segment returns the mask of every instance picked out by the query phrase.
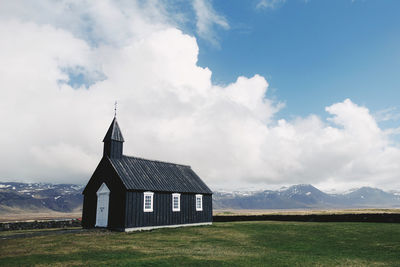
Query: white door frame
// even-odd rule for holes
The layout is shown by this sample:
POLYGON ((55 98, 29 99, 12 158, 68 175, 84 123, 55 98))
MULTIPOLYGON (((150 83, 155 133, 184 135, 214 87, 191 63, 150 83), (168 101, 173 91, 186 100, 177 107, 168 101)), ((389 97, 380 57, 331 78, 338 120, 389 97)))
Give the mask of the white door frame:
POLYGON ((105 183, 103 183, 98 190, 96 194, 97 194, 97 201, 96 218, 96 222, 95 227, 107 227, 108 225, 109 204, 109 199, 110 191, 108 187, 107 187, 105 183))

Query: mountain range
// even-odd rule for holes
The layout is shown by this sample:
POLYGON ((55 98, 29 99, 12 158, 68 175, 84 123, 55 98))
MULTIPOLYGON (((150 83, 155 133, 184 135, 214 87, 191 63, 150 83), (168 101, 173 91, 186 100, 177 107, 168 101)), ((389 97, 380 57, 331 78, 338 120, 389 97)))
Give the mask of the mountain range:
MULTIPOLYGON (((307 184, 302 184, 276 190, 248 191, 225 192, 219 191, 214 192, 213 197, 213 209, 335 209, 358 208, 400 208, 400 192, 386 192, 380 189, 368 187, 362 187, 343 194, 330 194, 323 192, 311 185, 307 184)), ((7 213, 40 212, 52 211, 63 212, 77 212, 81 210, 83 198, 82 193, 84 186, 80 185, 68 184, 28 183, 5 182, 0 182, 0 215, 7 213)))
POLYGON ((400 208, 400 192, 386 192, 378 188, 362 187, 343 194, 330 194, 323 192, 311 185, 307 184, 300 184, 278 190, 269 190, 245 192, 214 192, 213 201, 213 209, 329 209, 362 208, 400 208))
POLYGON ((62 212, 75 212, 81 210, 83 198, 82 195, 83 186, 70 184, 57 184, 35 183, 21 183, 11 182, 1 183, 0 181, 0 214, 9 213, 38 212, 49 212, 53 211, 62 212))

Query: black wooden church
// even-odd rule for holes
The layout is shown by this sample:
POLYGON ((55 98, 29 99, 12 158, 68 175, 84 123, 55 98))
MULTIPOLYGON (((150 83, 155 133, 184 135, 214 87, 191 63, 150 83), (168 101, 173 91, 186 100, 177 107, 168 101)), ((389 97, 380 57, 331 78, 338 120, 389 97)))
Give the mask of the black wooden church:
POLYGON ((103 140, 104 144, 103 156, 83 192, 84 197, 82 223, 84 228, 103 227, 124 231, 143 230, 164 227, 170 227, 212 224, 212 192, 194 171, 189 166, 145 159, 123 155, 123 144, 124 140, 115 116, 103 140))

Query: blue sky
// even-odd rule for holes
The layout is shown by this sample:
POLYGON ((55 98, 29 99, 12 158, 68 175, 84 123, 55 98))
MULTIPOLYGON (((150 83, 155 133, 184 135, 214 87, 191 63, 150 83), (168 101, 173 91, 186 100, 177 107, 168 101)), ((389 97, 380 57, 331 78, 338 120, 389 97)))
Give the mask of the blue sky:
MULTIPOLYGON (((268 95, 286 103, 286 107, 279 112, 276 116, 288 118, 295 116, 305 116, 312 113, 325 117, 324 107, 348 98, 360 105, 366 105, 373 113, 390 108, 395 109, 399 107, 400 89, 400 1, 352 0, 337 0, 333 1, 321 0, 288 0, 275 6, 275 8, 256 8, 258 1, 250 1, 233 0, 231 1, 213 1, 214 9, 226 18, 230 25, 230 29, 226 30, 216 27, 219 38, 219 47, 211 44, 206 40, 199 38, 198 43, 200 48, 199 65, 206 66, 213 70, 213 82, 224 84, 234 82, 238 75, 252 76, 257 73, 267 78, 270 85, 268 95)), ((398 121, 389 123, 399 125, 398 121)))

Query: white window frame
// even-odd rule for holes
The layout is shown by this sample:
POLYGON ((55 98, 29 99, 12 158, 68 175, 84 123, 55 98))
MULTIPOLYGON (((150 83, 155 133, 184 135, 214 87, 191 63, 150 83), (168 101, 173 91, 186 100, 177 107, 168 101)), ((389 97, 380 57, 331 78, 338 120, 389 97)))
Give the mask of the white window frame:
POLYGON ((144 192, 143 195, 144 196, 143 199, 143 211, 146 212, 153 212, 154 193, 152 192, 144 192), (151 203, 149 204, 151 204, 151 208, 146 208, 146 196, 150 196, 151 203))
POLYGON ((195 203, 196 211, 202 211, 203 209, 203 203, 202 198, 204 196, 200 194, 196 194, 195 199, 195 203), (200 207, 196 204, 198 204, 198 199, 200 199, 200 207))
POLYGON ((180 195, 182 194, 177 193, 173 193, 172 196, 172 211, 175 212, 179 212, 180 210, 180 195), (177 198, 178 198, 178 206, 179 207, 175 208, 174 203, 174 199, 177 198))

